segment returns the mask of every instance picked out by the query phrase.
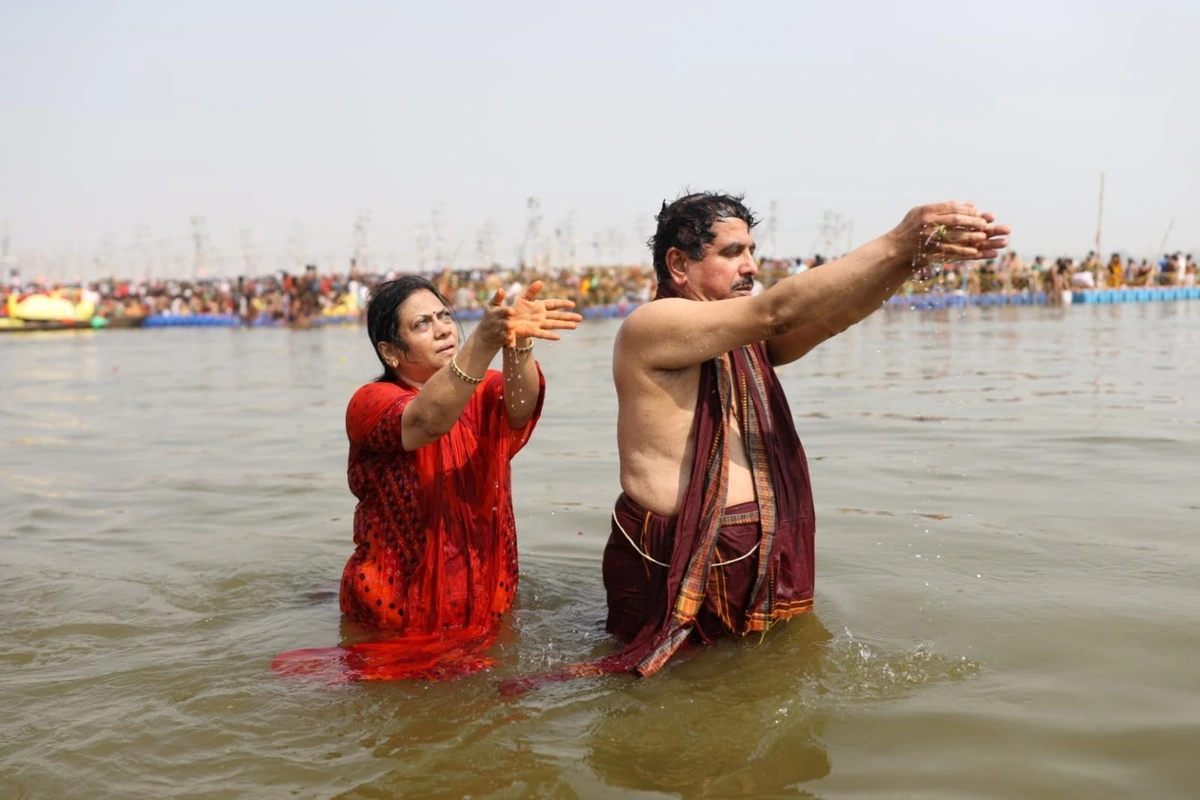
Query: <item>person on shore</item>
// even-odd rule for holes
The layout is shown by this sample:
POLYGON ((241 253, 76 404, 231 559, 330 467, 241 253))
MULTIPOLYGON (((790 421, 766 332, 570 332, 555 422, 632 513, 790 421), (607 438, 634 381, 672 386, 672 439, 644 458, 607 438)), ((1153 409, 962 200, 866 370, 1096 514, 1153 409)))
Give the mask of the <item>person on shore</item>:
MULTIPOLYGON (((427 279, 409 275, 377 287, 367 310, 368 335, 384 373, 354 394, 345 413, 349 448, 348 481, 358 501, 354 517, 354 551, 343 570, 339 609, 358 625, 387 633, 387 640, 338 648, 336 674, 343 679, 439 678, 470 672, 491 663, 485 654, 514 598, 518 579, 515 521, 512 503, 510 461, 529 440, 541 412, 546 384, 532 351, 534 339, 559 340, 558 331, 573 330, 581 319, 568 299, 540 299, 541 281, 533 283, 510 305, 504 305, 505 291, 498 289, 475 330, 464 340, 448 300, 427 279), (503 348, 503 370, 489 370, 488 365, 503 348)), ((312 672, 328 651, 302 651, 275 664, 285 671, 312 672)))
POLYGON ((1107 284, 1108 288, 1119 288, 1124 285, 1124 281, 1125 267, 1118 252, 1111 253, 1111 257, 1107 269, 1108 273, 1107 280, 1107 284))

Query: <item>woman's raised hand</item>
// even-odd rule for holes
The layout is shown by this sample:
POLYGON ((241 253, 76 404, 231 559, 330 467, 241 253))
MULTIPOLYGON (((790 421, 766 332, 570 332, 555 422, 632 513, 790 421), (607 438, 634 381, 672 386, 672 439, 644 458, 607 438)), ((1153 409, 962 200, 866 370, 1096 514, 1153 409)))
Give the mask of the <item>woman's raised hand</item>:
POLYGON ((574 330, 583 318, 578 314, 568 310, 575 307, 574 301, 566 299, 537 299, 543 288, 543 281, 532 282, 514 301, 511 306, 504 305, 505 292, 502 288, 497 290, 485 312, 485 320, 492 315, 504 325, 504 346, 513 347, 518 339, 537 338, 553 341, 560 340, 559 330, 574 330))

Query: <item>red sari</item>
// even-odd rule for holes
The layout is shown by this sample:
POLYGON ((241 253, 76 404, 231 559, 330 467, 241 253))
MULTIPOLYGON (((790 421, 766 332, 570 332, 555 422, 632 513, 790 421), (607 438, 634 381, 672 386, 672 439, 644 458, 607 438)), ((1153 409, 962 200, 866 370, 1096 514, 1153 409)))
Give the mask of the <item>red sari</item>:
POLYGON ((469 673, 492 663, 483 653, 493 642, 503 613, 512 606, 518 580, 517 547, 511 493, 510 459, 526 444, 539 418, 546 388, 539 368, 539 388, 532 417, 520 428, 510 428, 504 406, 502 373, 489 371, 451 431, 435 442, 409 452, 401 444, 401 417, 417 390, 402 384, 378 381, 358 389, 347 408, 346 423, 350 446, 348 473, 349 487, 359 501, 354 516, 354 552, 344 568, 340 592, 341 612, 358 623, 388 632, 384 641, 284 654, 275 660, 277 671, 318 675, 334 682, 369 679, 440 678, 469 673))

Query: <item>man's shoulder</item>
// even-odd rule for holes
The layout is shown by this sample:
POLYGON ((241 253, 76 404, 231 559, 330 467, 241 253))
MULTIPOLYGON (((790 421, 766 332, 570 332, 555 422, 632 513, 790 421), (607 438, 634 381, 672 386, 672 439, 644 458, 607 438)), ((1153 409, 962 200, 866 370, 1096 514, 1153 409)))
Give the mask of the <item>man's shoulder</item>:
POLYGON ((690 313, 698 303, 684 298, 671 297, 658 299, 641 305, 634 309, 623 320, 618 332, 617 343, 618 348, 624 342, 641 337, 663 335, 675 325, 677 320, 681 320, 681 315, 690 313))

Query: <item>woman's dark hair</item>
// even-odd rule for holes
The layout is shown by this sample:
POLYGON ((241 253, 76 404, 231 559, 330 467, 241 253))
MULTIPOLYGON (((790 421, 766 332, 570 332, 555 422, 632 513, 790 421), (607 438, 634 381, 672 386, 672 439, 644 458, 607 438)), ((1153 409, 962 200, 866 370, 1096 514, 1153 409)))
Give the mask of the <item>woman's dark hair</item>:
POLYGON ((672 248, 678 248, 693 260, 703 259, 705 246, 716 240, 711 225, 721 219, 731 218, 742 219, 750 230, 759 222, 742 201, 744 197, 708 192, 685 194, 669 205, 664 201, 659 213, 656 217, 657 225, 656 232, 647 242, 653 253, 653 261, 657 280, 661 283, 669 282, 670 276, 666 261, 667 252, 672 248))
POLYGON ((450 303, 430 281, 423 277, 415 275, 409 275, 377 285, 373 290, 367 308, 367 331, 373 349, 383 368, 383 373, 376 381, 396 381, 398 377, 379 352, 379 342, 388 342, 397 345, 403 352, 407 352, 407 346, 400 334, 398 316, 399 307, 415 292, 424 290, 431 293, 450 311, 459 330, 459 342, 463 340, 461 325, 450 303))

